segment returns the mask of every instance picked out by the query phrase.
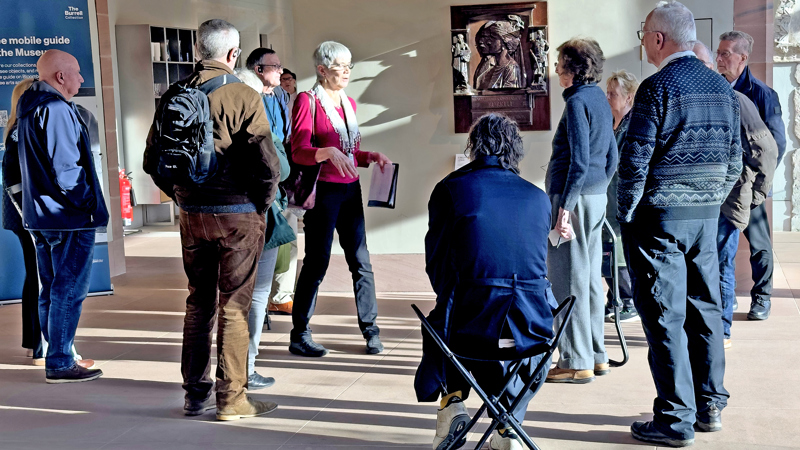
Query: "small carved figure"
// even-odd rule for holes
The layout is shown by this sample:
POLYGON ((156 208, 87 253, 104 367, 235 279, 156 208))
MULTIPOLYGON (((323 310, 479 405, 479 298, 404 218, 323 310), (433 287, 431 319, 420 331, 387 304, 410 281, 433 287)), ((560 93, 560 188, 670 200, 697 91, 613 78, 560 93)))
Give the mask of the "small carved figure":
POLYGON ((453 37, 453 44, 451 49, 453 73, 454 79, 455 93, 470 93, 471 90, 468 84, 468 65, 471 55, 471 51, 467 43, 465 42, 463 34, 459 34, 453 37))
POLYGON ((532 43, 530 54, 533 73, 533 80, 534 84, 544 85, 547 74, 547 54, 549 50, 549 45, 544 36, 544 31, 540 29, 541 30, 531 30, 529 38, 532 43))
POLYGON ((477 68, 474 77, 474 87, 480 90, 491 89, 520 88, 524 87, 524 76, 521 70, 520 57, 520 31, 524 26, 522 19, 516 15, 509 15, 507 20, 486 22, 478 31, 476 37, 476 47, 482 59, 477 68))

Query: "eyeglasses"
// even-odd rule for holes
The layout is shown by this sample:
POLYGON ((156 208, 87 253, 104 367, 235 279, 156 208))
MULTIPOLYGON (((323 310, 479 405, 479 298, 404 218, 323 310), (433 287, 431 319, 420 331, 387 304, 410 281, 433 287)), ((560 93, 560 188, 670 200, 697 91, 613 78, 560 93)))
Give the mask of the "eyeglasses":
POLYGON ((717 58, 721 58, 726 59, 730 58, 734 53, 729 51, 725 51, 721 52, 717 51, 716 54, 717 58))
POLYGON ((253 67, 256 67, 259 73, 263 72, 262 67, 267 67, 272 68, 279 72, 282 72, 283 68, 284 67, 280 64, 257 64, 253 67))
POLYGON ((352 70, 356 64, 352 63, 348 63, 350 64, 333 64, 329 66, 329 69, 334 70, 343 70, 347 69, 352 70))
POLYGON ((648 33, 662 33, 663 35, 663 32, 656 30, 640 30, 638 31, 637 32, 637 36, 640 41, 643 40, 645 34, 648 33))

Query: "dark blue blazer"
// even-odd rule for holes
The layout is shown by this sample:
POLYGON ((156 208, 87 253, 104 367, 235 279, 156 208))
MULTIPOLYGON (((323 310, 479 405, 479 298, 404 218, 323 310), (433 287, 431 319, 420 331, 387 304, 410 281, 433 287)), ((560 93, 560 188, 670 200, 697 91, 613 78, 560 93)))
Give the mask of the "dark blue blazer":
POLYGON ((786 145, 786 141, 780 101, 776 92, 760 80, 753 76, 748 66, 744 70, 733 86, 734 90, 740 92, 750 99, 756 106, 762 119, 768 127, 778 146, 778 163, 780 163, 785 152, 786 145))
MULTIPOLYGON (((552 308, 556 307, 546 275, 547 236, 549 231, 551 208, 549 199, 543 191, 520 177, 516 172, 502 168, 496 156, 481 157, 449 175, 434 188, 429 204, 429 230, 426 236, 426 269, 438 300, 428 319, 452 350, 460 355, 478 359, 498 359, 506 351, 499 348, 499 339, 513 339, 520 354, 552 339, 552 308)), ((423 341, 423 358, 414 380, 418 401, 432 401, 438 398, 445 376, 445 358, 427 335, 423 341)))

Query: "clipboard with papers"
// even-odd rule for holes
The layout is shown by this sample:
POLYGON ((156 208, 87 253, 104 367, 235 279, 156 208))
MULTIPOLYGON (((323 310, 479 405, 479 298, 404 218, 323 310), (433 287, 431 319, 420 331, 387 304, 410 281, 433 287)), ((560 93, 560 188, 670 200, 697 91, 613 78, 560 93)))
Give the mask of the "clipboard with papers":
POLYGON ((368 207, 380 207, 394 209, 395 205, 399 165, 396 162, 384 167, 384 171, 381 171, 380 167, 376 164, 373 169, 368 200, 368 207))

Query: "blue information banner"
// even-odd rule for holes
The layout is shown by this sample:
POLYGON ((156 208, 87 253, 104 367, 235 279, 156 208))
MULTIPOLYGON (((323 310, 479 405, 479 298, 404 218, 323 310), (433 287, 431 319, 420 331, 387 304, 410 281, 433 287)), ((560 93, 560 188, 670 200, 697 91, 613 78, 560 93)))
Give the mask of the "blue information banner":
POLYGON ((24 79, 37 76, 36 63, 39 57, 48 49, 57 49, 70 53, 78 60, 84 80, 78 96, 95 96, 95 85, 92 55, 88 0, 2 0, 4 13, 0 14, 0 131, 6 126, 10 109, 11 94, 15 85, 24 79))
MULTIPOLYGON (((95 97, 95 86, 88 0, 2 0, 4 14, 0 14, 0 138, 4 133, 11 107, 11 97, 13 89, 23 79, 37 76, 36 62, 46 50, 57 49, 70 53, 78 60, 84 81, 77 96, 95 97)), ((25 268, 20 240, 11 232, 0 228, 0 300, 20 299, 25 276, 25 268)), ((95 247, 90 285, 90 292, 103 293, 111 291, 107 243, 97 243, 95 247)), ((4 145, 0 139, 0 159, 4 153, 4 145)))

